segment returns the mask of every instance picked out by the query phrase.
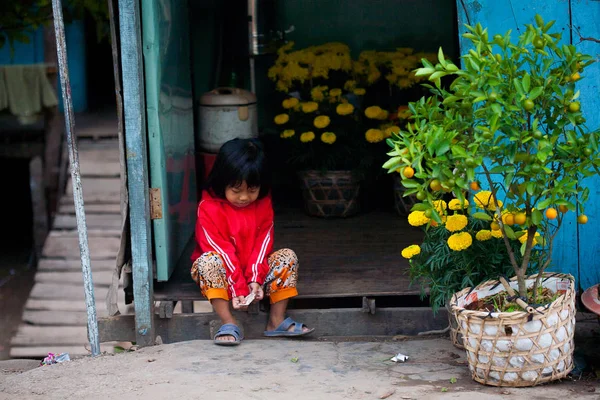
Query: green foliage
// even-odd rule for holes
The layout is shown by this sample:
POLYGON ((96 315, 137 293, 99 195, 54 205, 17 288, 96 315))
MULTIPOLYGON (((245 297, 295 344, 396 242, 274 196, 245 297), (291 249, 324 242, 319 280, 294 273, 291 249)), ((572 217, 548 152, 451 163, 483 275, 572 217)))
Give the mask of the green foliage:
MULTIPOLYGON (((0 1, 0 49, 8 43, 12 51, 15 42, 29 43, 30 38, 29 34, 42 26, 47 26, 53 22, 52 0, 19 0, 17 1, 0 1)), ((83 18, 86 12, 92 16, 96 23, 98 41, 108 36, 109 24, 108 6, 105 0, 64 0, 62 3, 65 22, 83 18)))
MULTIPOLYGON (((593 62, 592 57, 582 54, 572 45, 560 45, 560 33, 548 33, 554 22, 546 23, 537 15, 535 25, 528 25, 516 43, 511 42, 511 32, 491 37, 481 25, 467 26, 468 32, 463 36, 472 42, 472 49, 462 56, 464 68, 460 69, 440 52, 438 62, 434 65, 425 59, 415 74, 427 77, 432 84, 427 85, 432 95, 409 105, 415 125, 388 141, 392 149, 389 153, 390 160, 384 167, 391 171, 409 165, 416 169, 415 180, 403 180, 408 194, 423 192, 429 205, 444 192, 450 192, 462 200, 479 172, 496 199, 504 199, 504 205, 497 207, 497 216, 506 211, 525 214, 527 220, 521 225, 529 236, 518 252, 523 256, 519 264, 515 260, 511 262, 516 274, 522 278, 528 266, 536 232, 543 236, 542 244, 548 256, 541 270, 547 267, 551 259, 553 239, 563 220, 562 213, 554 220, 545 219, 541 211, 548 207, 566 206, 571 212, 579 208, 581 213, 590 190, 581 184, 584 178, 598 174, 599 161, 598 152, 599 132, 588 130, 580 108, 577 85, 585 68, 593 62), (433 179, 441 183, 442 191, 429 190, 433 179), (442 78, 451 79, 449 86, 442 85, 442 78)), ((515 236, 511 228, 500 222, 501 229, 507 239, 515 236)), ((505 240, 506 249, 511 252, 510 240, 505 240)), ((520 279, 520 293, 524 291, 524 280, 520 279)))

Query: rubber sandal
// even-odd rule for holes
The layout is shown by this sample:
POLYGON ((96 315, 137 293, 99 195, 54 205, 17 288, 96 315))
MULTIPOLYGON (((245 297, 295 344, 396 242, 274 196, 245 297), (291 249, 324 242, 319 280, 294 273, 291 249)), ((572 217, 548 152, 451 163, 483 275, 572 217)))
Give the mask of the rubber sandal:
POLYGON ((238 326, 234 324, 223 324, 216 333, 214 337, 213 341, 216 345, 227 346, 235 346, 240 344, 243 338, 240 330, 238 326), (236 340, 232 341, 218 340, 217 339, 224 336, 231 336, 236 340))
POLYGON ((264 336, 269 337, 295 337, 308 335, 314 331, 314 328, 307 331, 303 331, 303 329, 306 325, 299 323, 288 317, 275 329, 270 331, 264 331, 264 336), (287 330, 294 324, 294 328, 291 332, 287 330))

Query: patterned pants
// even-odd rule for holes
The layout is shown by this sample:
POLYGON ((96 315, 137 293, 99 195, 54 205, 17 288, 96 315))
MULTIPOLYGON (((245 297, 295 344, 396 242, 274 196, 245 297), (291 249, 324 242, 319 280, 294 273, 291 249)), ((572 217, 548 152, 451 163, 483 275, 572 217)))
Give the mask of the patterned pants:
MULTIPOLYGON (((270 268, 263 285, 265 295, 270 297, 271 304, 296 296, 298 293, 296 287, 298 272, 298 259, 294 251, 287 249, 281 249, 270 254, 268 258, 268 264, 270 268)), ((199 286, 203 296, 210 300, 218 298, 229 300, 228 291, 228 285, 226 277, 226 272, 223 261, 219 254, 215 252, 208 252, 201 255, 193 264, 191 270, 191 274, 192 278, 199 286)))

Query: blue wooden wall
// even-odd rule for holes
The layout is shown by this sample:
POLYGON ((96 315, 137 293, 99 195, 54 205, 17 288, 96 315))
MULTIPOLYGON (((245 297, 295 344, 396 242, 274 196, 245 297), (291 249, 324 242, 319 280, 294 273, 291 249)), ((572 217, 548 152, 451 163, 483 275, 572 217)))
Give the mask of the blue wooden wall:
MULTIPOLYGON (((87 110, 87 79, 86 54, 84 28, 83 21, 75 21, 65 26, 65 30, 67 46, 69 74, 71 84, 74 112, 82 112, 87 110)), ((43 28, 40 28, 29 34, 30 39, 30 43, 14 43, 14 53, 12 54, 7 42, 0 50, 0 65, 34 64, 44 62, 44 35, 43 28)), ((58 92, 59 106, 62 112, 62 95, 58 92)))
MULTIPOLYGON (((545 21, 556 20, 553 30, 563 31, 563 42, 575 44, 580 52, 593 55, 598 61, 600 53, 600 43, 589 41, 582 41, 580 37, 592 37, 600 39, 600 2, 589 0, 493 0, 457 0, 461 55, 467 50, 471 42, 461 37, 466 31, 464 24, 474 25, 479 22, 489 30, 490 37, 497 33, 502 34, 511 29, 515 38, 522 32, 525 24, 534 23, 534 14, 540 14, 545 21)), ((570 273, 576 277, 578 285, 584 289, 600 281, 600 269, 595 262, 600 259, 600 177, 595 177, 584 181, 584 185, 590 188, 591 194, 584 210, 590 221, 587 225, 577 225, 576 220, 577 214, 570 212, 563 222, 563 226, 555 241, 554 259, 554 270, 570 273)), ((588 128, 592 130, 600 128, 600 62, 586 69, 578 88, 581 92, 582 110, 587 121, 588 128)))

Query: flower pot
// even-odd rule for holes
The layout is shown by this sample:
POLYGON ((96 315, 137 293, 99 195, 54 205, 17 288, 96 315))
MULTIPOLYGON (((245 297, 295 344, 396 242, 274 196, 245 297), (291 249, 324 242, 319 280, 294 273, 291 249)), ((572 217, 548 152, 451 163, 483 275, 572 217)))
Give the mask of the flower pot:
POLYGON ((394 174, 393 182, 394 194, 394 200, 395 208, 397 212, 400 216, 407 216, 410 212, 411 209, 418 201, 415 195, 404 196, 406 188, 401 184, 401 178, 399 174, 394 174))
MULTIPOLYGON (((470 370, 474 380, 483 384, 495 386, 516 387, 532 386, 566 377, 573 367, 573 360, 575 320, 575 293, 573 276, 565 274, 544 274, 541 285, 561 295, 550 304, 538 307, 531 315, 525 311, 505 312, 494 312, 467 310, 466 306, 478 300, 504 291, 503 286, 497 281, 489 281, 478 285, 475 289, 467 288, 455 294, 451 301, 452 310, 456 313, 460 325, 470 370)), ((532 287, 537 274, 527 278, 527 287, 532 287)), ((516 277, 510 281, 511 287, 517 288, 516 277)))
POLYGON ((324 172, 309 170, 299 172, 298 174, 301 181, 302 192, 306 211, 309 215, 327 218, 332 217, 348 217, 356 214, 359 210, 359 199, 358 199, 360 184, 357 178, 353 175, 351 171, 328 171, 324 172))
POLYGON ((446 302, 446 307, 448 315, 450 331, 450 339, 452 344, 456 347, 460 349, 464 350, 463 341, 463 336, 460 330, 460 327, 457 316, 457 313, 453 311, 451 305, 450 307, 450 302, 446 302))

